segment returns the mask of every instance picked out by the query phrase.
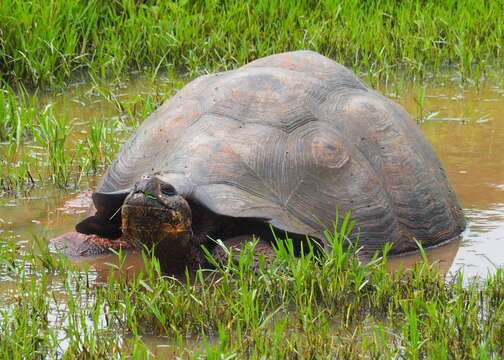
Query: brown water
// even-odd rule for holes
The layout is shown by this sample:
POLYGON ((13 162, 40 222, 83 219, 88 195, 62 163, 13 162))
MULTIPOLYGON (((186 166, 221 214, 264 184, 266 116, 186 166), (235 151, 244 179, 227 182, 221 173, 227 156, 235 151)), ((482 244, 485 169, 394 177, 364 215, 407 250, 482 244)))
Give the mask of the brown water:
MULTIPOLYGON (((484 276, 496 266, 504 266, 504 252, 501 245, 504 241, 504 87, 486 83, 481 89, 459 87, 452 82, 428 85, 426 89, 426 97, 423 112, 427 118, 419 125, 439 156, 458 195, 468 220, 468 227, 460 240, 429 250, 430 259, 440 262, 444 270, 453 272, 461 268, 468 276, 477 275, 484 276)), ((34 235, 44 235, 49 238, 71 230, 78 219, 82 217, 82 209, 69 212, 62 208, 65 201, 74 198, 78 194, 65 192, 50 187, 31 191, 25 197, 0 196, 0 232, 11 232, 21 244, 30 245, 34 235)), ((81 124, 93 118, 112 119, 116 114, 113 106, 90 90, 89 86, 82 86, 61 95, 50 97, 43 100, 53 102, 56 113, 65 115, 81 124)), ((411 84, 399 91, 400 97, 388 92, 385 86, 380 90, 402 105, 416 118, 420 108, 415 101, 421 89, 411 84)), ((124 96, 152 93, 152 83, 137 81, 113 90, 124 96)), ((97 281, 110 269, 106 263, 113 262, 113 256, 83 260, 95 269, 97 281)), ((391 267, 410 264, 419 259, 417 253, 390 259, 391 267)), ((140 262, 139 257, 129 256, 130 266, 137 267, 140 262)), ((90 179, 88 187, 92 187, 97 179, 90 179)))
MULTIPOLYGON (((489 272, 493 272, 496 266, 504 266, 504 162, 504 87, 488 85, 478 90, 474 88, 466 89, 455 86, 444 86, 439 84, 426 87, 427 97, 425 107, 433 116, 421 125, 421 129, 434 148, 445 168, 458 196, 467 218, 467 227, 458 246, 449 244, 432 251, 432 257, 444 261, 451 271, 462 269, 467 276, 477 275, 484 276, 489 272)), ((414 100, 417 90, 411 87, 403 94, 401 99, 395 99, 400 103, 412 114, 418 114, 418 105, 414 100)))

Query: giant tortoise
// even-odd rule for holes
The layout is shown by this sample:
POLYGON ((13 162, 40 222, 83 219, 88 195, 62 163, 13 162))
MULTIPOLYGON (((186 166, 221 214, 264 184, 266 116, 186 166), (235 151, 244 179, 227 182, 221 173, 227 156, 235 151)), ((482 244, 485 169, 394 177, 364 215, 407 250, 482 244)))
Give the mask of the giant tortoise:
POLYGON ((154 112, 123 146, 103 177, 93 196, 96 213, 76 225, 77 232, 112 239, 118 238, 126 244, 156 246, 158 257, 167 269, 180 267, 197 259, 198 247, 202 244, 212 247, 212 238, 238 246, 254 236, 260 239, 263 252, 267 254, 272 230, 288 233, 296 241, 307 239, 324 244, 324 229, 334 226, 335 214, 349 212, 358 225, 350 240, 359 242, 369 253, 379 249, 387 242, 393 243, 392 251, 398 253, 417 249, 416 239, 426 247, 456 238, 465 227, 464 216, 439 160, 413 120, 401 107, 369 88, 347 68, 315 52, 297 51, 261 58, 236 70, 202 76, 191 82, 154 112))

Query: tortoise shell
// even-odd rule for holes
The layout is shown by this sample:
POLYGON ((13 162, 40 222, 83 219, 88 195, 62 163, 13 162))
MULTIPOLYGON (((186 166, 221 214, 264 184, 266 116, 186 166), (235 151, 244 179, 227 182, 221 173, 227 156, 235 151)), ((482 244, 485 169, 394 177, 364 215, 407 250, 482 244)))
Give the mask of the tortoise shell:
POLYGON ((465 227, 464 216, 439 160, 415 123, 401 107, 366 86, 353 72, 329 59, 311 51, 297 51, 270 56, 254 61, 236 70, 203 76, 192 81, 145 120, 133 136, 124 144, 99 185, 97 192, 113 192, 130 188, 145 174, 155 174, 164 181, 173 185, 179 194, 201 204, 214 213, 225 216, 263 219, 278 229, 323 239, 323 229, 333 226, 337 208, 340 213, 349 211, 358 224, 354 237, 359 237, 360 244, 371 249, 377 249, 387 242, 394 242, 394 251, 401 252, 416 249, 415 238, 427 247, 457 237, 465 227))

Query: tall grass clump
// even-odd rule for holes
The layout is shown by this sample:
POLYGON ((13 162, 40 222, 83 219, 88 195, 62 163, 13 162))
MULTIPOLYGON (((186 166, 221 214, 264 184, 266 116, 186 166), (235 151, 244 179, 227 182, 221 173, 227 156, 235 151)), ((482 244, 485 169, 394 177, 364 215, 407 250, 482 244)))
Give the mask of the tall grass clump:
POLYGON ((30 96, 22 89, 16 93, 9 87, 7 86, 2 89, 0 87, 0 142, 7 142, 14 143, 17 148, 29 135, 31 128, 31 124, 36 115, 36 110, 30 96))
POLYGON ((15 358, 34 356, 56 358, 88 358, 123 357, 127 354, 148 357, 157 348, 148 347, 145 341, 154 336, 168 344, 160 357, 173 356, 188 358, 377 358, 497 358, 502 355, 504 315, 504 272, 500 269, 483 281, 466 281, 461 273, 447 280, 426 257, 411 269, 388 272, 386 267, 388 246, 383 254, 362 263, 360 249, 348 242, 348 229, 328 232, 328 249, 322 253, 310 247, 295 256, 292 240, 279 240, 276 247, 276 258, 268 265, 261 261, 255 267, 253 254, 255 243, 251 242, 240 254, 229 253, 228 261, 220 263, 209 257, 213 267, 175 277, 162 274, 159 260, 151 253, 143 253, 145 269, 133 275, 124 265, 127 253, 117 252, 117 265, 112 266, 108 279, 93 283, 91 270, 79 270, 63 259, 43 250, 38 256, 28 254, 20 255, 13 261, 14 248, 0 242, 0 276, 10 278, 17 290, 3 295, 4 301, 0 309, 0 352, 15 358))
POLYGON ((295 257, 290 241, 279 243, 276 260, 268 267, 253 267, 253 243, 240 255, 211 271, 199 269, 193 279, 183 280, 162 276, 157 258, 146 258, 147 271, 128 281, 128 287, 117 286, 123 279, 111 280, 99 293, 107 299, 111 311, 134 336, 141 334, 162 335, 177 339, 189 336, 203 339, 204 350, 184 349, 194 356, 201 354, 217 354, 221 356, 281 358, 340 358, 371 357, 386 354, 390 357, 425 358, 474 358, 482 354, 493 356, 499 355, 503 347, 502 330, 503 313, 501 285, 503 280, 501 270, 484 283, 472 283, 463 287, 463 276, 459 273, 449 282, 426 259, 411 269, 390 274, 385 268, 386 256, 376 257, 364 265, 359 259, 359 249, 347 243, 347 233, 334 233, 329 239, 332 251, 317 255, 311 250, 295 257), (213 340, 216 345, 210 346, 205 339, 213 340))
MULTIPOLYGON (((81 106, 85 106, 110 109, 106 116, 100 116, 93 110, 87 110, 90 114, 83 119, 78 111, 67 113, 66 107, 57 106, 58 95, 46 96, 29 96, 26 91, 14 91, 10 86, 0 91, 0 191, 16 192, 20 190, 25 190, 34 186, 53 184, 61 188, 76 187, 86 175, 100 175, 116 154, 125 136, 131 133, 165 98, 166 94, 157 92, 127 97, 119 96, 112 86, 101 86, 93 83, 81 106)), ((65 102, 74 100, 67 96, 65 102)))
POLYGON ((503 66, 504 25, 499 16, 504 12, 504 2, 471 0, 462 2, 451 0, 442 2, 409 0, 400 2, 390 0, 365 2, 355 0, 341 1, 300 1, 260 0, 252 3, 237 0, 196 2, 190 1, 171 2, 156 0, 138 2, 131 0, 105 1, 91 0, 86 2, 69 0, 41 1, 3 0, 0 4, 0 74, 11 84, 21 83, 34 85, 62 83, 75 75, 89 73, 104 76, 120 76, 131 70, 145 70, 155 73, 168 70, 188 70, 192 72, 203 72, 227 69, 260 57, 288 50, 311 49, 373 76, 384 77, 401 67, 412 75, 421 77, 428 71, 437 72, 445 65, 454 65, 464 77, 484 77, 488 65, 503 66))
POLYGON ((65 143, 68 137, 70 129, 65 118, 61 117, 55 117, 49 105, 40 114, 37 126, 33 126, 33 134, 38 144, 42 147, 47 159, 51 176, 54 183, 63 186, 69 183, 69 170, 68 163, 73 158, 67 154, 65 150, 65 143))

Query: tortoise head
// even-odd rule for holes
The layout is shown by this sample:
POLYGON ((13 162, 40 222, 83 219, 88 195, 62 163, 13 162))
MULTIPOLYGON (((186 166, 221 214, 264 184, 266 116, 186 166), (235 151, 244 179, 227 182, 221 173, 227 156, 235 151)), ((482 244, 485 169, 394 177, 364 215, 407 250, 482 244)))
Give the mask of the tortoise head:
POLYGON ((96 208, 96 214, 85 219, 76 226, 77 232, 88 234, 96 234, 103 237, 112 238, 119 238, 137 247, 144 245, 148 247, 159 246, 173 248, 171 252, 178 249, 182 251, 189 246, 192 238, 192 232, 191 223, 192 219, 190 206, 184 198, 178 194, 173 186, 154 176, 143 176, 135 185, 132 190, 127 190, 109 193, 93 192, 93 201, 96 208))

